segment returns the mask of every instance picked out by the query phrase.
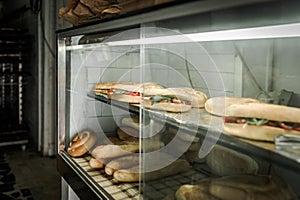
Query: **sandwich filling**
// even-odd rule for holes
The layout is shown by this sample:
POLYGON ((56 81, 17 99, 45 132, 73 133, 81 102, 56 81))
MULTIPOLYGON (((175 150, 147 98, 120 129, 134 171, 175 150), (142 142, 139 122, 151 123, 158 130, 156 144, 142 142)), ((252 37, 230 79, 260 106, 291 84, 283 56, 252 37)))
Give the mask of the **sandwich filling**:
POLYGON ((243 124, 256 125, 258 126, 263 125, 275 127, 280 128, 282 128, 286 130, 291 130, 300 131, 300 125, 299 123, 287 122, 283 122, 273 121, 265 119, 251 118, 235 117, 231 117, 225 116, 227 117, 223 117, 225 123, 232 123, 243 124))
POLYGON ((113 95, 117 94, 121 94, 133 96, 140 96, 142 95, 138 92, 135 92, 123 90, 115 89, 111 89, 107 91, 107 94, 113 95))
POLYGON ((181 100, 175 97, 172 97, 160 95, 153 95, 155 96, 151 96, 143 97, 143 99, 144 101, 150 103, 151 101, 151 105, 155 104, 156 103, 171 103, 178 104, 191 105, 191 101, 181 100))

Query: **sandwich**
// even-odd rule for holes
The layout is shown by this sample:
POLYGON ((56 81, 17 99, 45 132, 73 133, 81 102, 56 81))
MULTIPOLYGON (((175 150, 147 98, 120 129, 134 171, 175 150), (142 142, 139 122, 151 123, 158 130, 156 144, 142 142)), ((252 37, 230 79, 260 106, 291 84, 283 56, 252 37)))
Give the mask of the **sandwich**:
POLYGON ((122 85, 135 85, 140 83, 134 82, 101 82, 95 85, 93 90, 96 95, 106 95, 110 92, 108 91, 112 91, 116 86, 121 84, 122 85))
POLYGON ((180 87, 182 88, 168 88, 174 90, 179 93, 187 93, 189 95, 191 103, 191 106, 194 108, 203 108, 205 103, 208 98, 206 94, 205 93, 198 90, 196 90, 192 88, 184 87, 180 87))
POLYGON ((227 97, 215 97, 206 101, 205 106, 206 111, 213 115, 222 116, 224 120, 224 132, 228 134, 244 138, 256 140, 274 142, 276 135, 289 134, 300 136, 300 109, 298 108, 268 103, 263 102, 255 99, 249 98, 227 97))
POLYGON ((94 90, 96 94, 98 93, 107 95, 108 98, 114 100, 135 104, 136 104, 140 103, 142 94, 145 89, 158 88, 163 88, 163 86, 153 82, 138 83, 136 82, 113 82, 109 83, 101 83, 97 84, 94 90))
POLYGON ((144 92, 142 100, 142 107, 151 109, 155 110, 159 110, 171 112, 186 112, 190 110, 192 106, 191 105, 190 95, 184 92, 180 92, 174 89, 169 88, 157 89, 151 88, 153 89, 146 89, 144 92))

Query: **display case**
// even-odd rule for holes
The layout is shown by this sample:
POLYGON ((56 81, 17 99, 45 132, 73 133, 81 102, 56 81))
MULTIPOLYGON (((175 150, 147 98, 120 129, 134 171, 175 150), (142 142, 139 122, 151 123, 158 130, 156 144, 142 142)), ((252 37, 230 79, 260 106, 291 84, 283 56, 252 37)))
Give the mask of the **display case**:
MULTIPOLYGON (((285 115, 285 109, 290 109, 289 115, 299 119, 300 96, 299 79, 300 17, 299 13, 300 3, 296 1, 175 1, 168 5, 122 15, 107 21, 57 31, 57 124, 58 170, 62 177, 63 188, 62 199, 229 199, 297 199, 300 195, 298 188, 300 179, 299 121, 279 123, 283 128, 279 135, 272 130, 267 133, 246 130, 246 126, 254 126, 259 129, 274 119, 261 125, 261 121, 243 122, 243 130, 234 135, 226 129, 227 115, 219 115, 209 110, 208 102, 215 97, 234 97, 239 100, 247 98, 263 106, 275 105, 281 111, 270 115, 285 115), (191 102, 196 93, 199 95, 195 105, 191 102), (166 91, 171 91, 172 95, 167 95, 166 91)), ((254 106, 245 113, 255 113, 258 106, 254 106)), ((226 105, 226 101, 221 101, 221 107, 226 105)), ((263 111, 272 113, 276 109, 263 111)))

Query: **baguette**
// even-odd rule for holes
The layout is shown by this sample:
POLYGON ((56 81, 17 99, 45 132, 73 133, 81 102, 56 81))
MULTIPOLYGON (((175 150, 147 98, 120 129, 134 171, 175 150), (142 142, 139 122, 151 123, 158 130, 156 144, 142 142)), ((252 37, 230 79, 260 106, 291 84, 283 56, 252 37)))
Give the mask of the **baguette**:
POLYGON ((189 170, 190 170, 190 166, 188 162, 187 161, 182 159, 178 159, 167 166, 161 169, 150 172, 146 172, 140 175, 138 172, 139 172, 139 166, 135 166, 131 168, 127 169, 118 170, 114 173, 114 177, 117 181, 122 182, 137 182, 141 177, 141 180, 148 180, 146 181, 158 179, 176 174, 185 172, 189 170))
POLYGON ((215 97, 206 101, 205 108, 208 112, 214 115, 222 116, 224 120, 224 132, 227 134, 254 140, 274 142, 276 135, 287 134, 296 135, 300 135, 300 114, 300 109, 298 108, 272 104, 262 102, 258 100, 249 98, 225 97, 215 97))

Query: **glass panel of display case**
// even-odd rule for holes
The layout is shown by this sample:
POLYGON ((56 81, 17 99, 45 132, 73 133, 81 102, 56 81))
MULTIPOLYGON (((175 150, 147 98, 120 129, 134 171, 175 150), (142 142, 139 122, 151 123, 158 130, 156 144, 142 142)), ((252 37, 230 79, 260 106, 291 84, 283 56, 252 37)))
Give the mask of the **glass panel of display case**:
MULTIPOLYGON (((120 31, 84 33, 58 38, 58 108, 59 152, 60 158, 73 173, 59 167, 66 181, 71 185, 74 176, 81 180, 74 190, 80 198, 86 197, 87 193, 78 186, 82 184, 86 186, 94 197, 108 199, 225 199, 297 199, 299 180, 299 121, 289 119, 298 113, 300 91, 298 84, 299 67, 300 27, 299 23, 292 23, 288 16, 277 23, 270 11, 263 14, 273 20, 253 21, 254 9, 258 14, 267 8, 267 4, 260 7, 248 7, 195 15, 189 15, 175 19, 140 24, 140 28, 134 28, 120 31), (251 116, 257 107, 268 107, 275 104, 274 110, 279 109, 280 116, 288 112, 290 117, 278 121, 274 118, 266 119, 267 115, 251 116), (241 101, 256 103, 244 116, 240 114, 230 116, 224 108, 227 104, 233 104, 241 101), (215 97, 230 97, 219 99, 217 108, 208 105, 215 97), (272 130, 267 133, 259 132, 266 127, 272 130), (234 125, 241 128, 227 128, 229 123, 234 125)), ((291 7, 284 4, 283 11, 291 7)), ((274 112, 267 109, 263 113, 274 112)))

